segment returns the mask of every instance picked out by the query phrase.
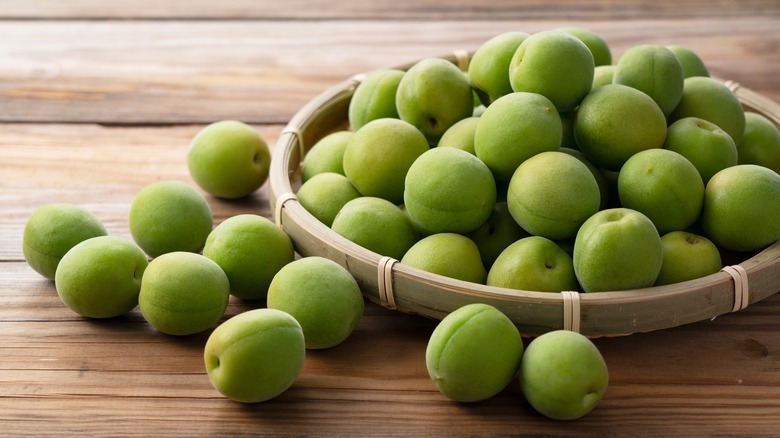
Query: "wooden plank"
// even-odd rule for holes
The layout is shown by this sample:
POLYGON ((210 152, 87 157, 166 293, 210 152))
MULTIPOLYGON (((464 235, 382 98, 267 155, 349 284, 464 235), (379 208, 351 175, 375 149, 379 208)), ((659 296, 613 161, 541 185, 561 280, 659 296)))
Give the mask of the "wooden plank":
MULTIPOLYGON (((461 21, 456 2, 401 2, 393 12, 415 21, 392 21, 377 15, 383 6, 351 1, 294 15, 295 0, 263 5, 286 20, 252 21, 258 8, 243 2, 130 2, 123 8, 89 0, 10 2, 0 0, 0 16, 31 19, 0 23, 0 333, 0 429, 4 435, 213 436, 239 435, 352 436, 555 436, 775 436, 780 425, 780 376, 778 372, 780 294, 742 311, 669 330, 595 340, 610 369, 611 385, 599 408, 575 422, 555 422, 540 416, 524 401, 517 381, 496 397, 477 404, 454 403, 439 393, 427 375, 424 359, 426 344, 437 322, 369 305, 357 329, 345 343, 333 349, 308 352, 303 372, 291 389, 269 403, 241 405, 220 396, 209 384, 201 354, 208 332, 184 338, 162 335, 146 323, 138 309, 114 320, 94 321, 77 316, 60 302, 53 283, 34 273, 21 258, 21 235, 26 219, 38 205, 56 201, 79 203, 96 212, 113 235, 130 238, 126 220, 131 199, 142 186, 165 177, 189 181, 185 158, 189 141, 205 122, 235 117, 253 123, 273 146, 288 118, 314 95, 354 73, 460 49, 470 50, 497 32, 518 29, 533 32, 564 23, 566 2, 527 2, 517 6, 526 13, 537 7, 546 21, 518 15, 502 0, 485 5, 465 4, 461 21), (325 21, 297 21, 308 17, 330 18, 325 21), (122 21, 143 15, 154 20, 122 21), (193 21, 170 21, 181 16, 197 18, 193 21), (240 20, 219 20, 239 14, 240 20), (70 22, 73 17, 97 19, 70 22), (335 10, 344 15, 321 16, 335 10)), ((676 13, 666 1, 627 4, 612 10, 596 11, 614 3, 598 0, 580 5, 573 15, 623 18, 626 11, 684 19, 586 22, 612 42, 615 54, 643 42, 682 43, 698 51, 715 73, 780 101, 780 83, 775 71, 780 52, 774 2, 707 2, 678 2, 676 13), (701 7, 701 18, 691 21, 694 7, 701 7)), ((237 213, 252 212, 270 217, 266 187, 247 200, 228 202, 205 195, 218 222, 237 213)), ((224 319, 260 304, 232 299, 224 319)))
POLYGON ((467 0, 453 0, 445 2, 433 0, 404 0, 389 2, 366 0, 355 0, 347 2, 336 2, 325 0, 295 0, 280 2, 271 1, 235 0, 215 2, 204 0, 137 0, 120 4, 97 0, 28 0, 23 2, 11 0, 0 0, 0 18, 55 19, 91 18, 96 19, 116 18, 125 19, 173 19, 192 18, 203 19, 372 19, 480 19, 503 20, 532 19, 568 19, 572 20, 607 19, 675 18, 730 17, 750 15, 780 16, 780 5, 773 0, 715 1, 697 0, 681 2, 669 0, 647 1, 594 0, 586 2, 574 0, 557 1, 554 6, 549 2, 538 0, 525 1, 501 0, 479 3, 467 0))
MULTIPOLYGON (((146 324, 137 309, 122 318, 95 322, 75 315, 58 302, 52 283, 40 280, 20 262, 4 262, 0 271, 0 387, 0 421, 6 434, 41 433, 109 435, 230 435, 240 433, 314 435, 391 435, 413 433, 431 435, 503 435, 510 430, 522 430, 524 434, 632 435, 639 430, 650 435, 688 435, 739 434, 740 430, 750 430, 751 434, 770 434, 780 425, 775 414, 780 408, 780 377, 775 370, 777 361, 780 297, 772 297, 743 311, 706 322, 651 333, 595 340, 611 371, 608 393, 597 410, 575 422, 553 422, 538 415, 524 400, 516 381, 494 399, 466 405, 449 401, 435 389, 426 372, 423 353, 436 322, 369 305, 357 329, 344 344, 330 350, 308 351, 304 370, 292 388, 272 402, 248 406, 229 402, 211 387, 202 364, 202 349, 208 333, 187 337, 164 336, 146 324), (43 306, 49 313, 33 314, 43 306)), ((248 308, 245 303, 232 302, 226 317, 248 308)))
MULTIPOLYGON (((29 217, 38 207, 51 202, 66 202, 80 205, 96 214, 106 227, 109 234, 130 238, 127 222, 130 204, 135 194, 146 185, 161 179, 180 179, 198 188, 189 175, 186 159, 189 142, 204 125, 188 125, 172 127, 148 127, 132 128, 116 126, 77 125, 4 124, 0 139, 0 206, 0 260, 22 260, 21 246, 24 225, 29 217)), ((262 186, 254 195, 244 199, 232 201, 221 200, 200 190, 210 204, 216 224, 228 217, 241 213, 253 213, 271 217, 266 186, 262 186)), ((278 125, 254 126, 273 149, 282 126, 278 125)))
MULTIPOLYGON (((125 21, 5 22, 0 37, 0 121, 101 123, 108 124, 158 124, 203 123, 229 118, 255 123, 286 123, 297 110, 319 93, 354 74, 373 69, 404 64, 428 56, 446 55, 456 50, 475 50, 482 42, 499 33, 512 30, 534 32, 569 23, 564 21, 366 21, 355 22, 331 21, 316 22, 298 21, 256 22, 252 21, 176 22, 125 21)), ((780 34, 776 31, 777 21, 766 17, 698 19, 694 27, 689 20, 592 22, 586 24, 609 42, 616 58, 632 45, 646 43, 686 45, 702 56, 714 75, 737 82, 776 101, 780 101, 780 77, 773 71, 780 56, 780 34)))

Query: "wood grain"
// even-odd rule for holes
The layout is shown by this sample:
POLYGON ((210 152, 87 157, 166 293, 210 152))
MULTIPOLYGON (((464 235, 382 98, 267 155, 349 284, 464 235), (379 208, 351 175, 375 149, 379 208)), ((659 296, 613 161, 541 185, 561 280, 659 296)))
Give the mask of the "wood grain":
MULTIPOLYGON (((433 436, 500 435, 519 430, 524 434, 599 436, 640 431, 650 436, 734 434, 749 428, 751 435, 771 435, 776 427, 770 415, 777 411, 780 397, 778 318, 780 298, 774 297, 740 312, 702 323, 645 334, 595 340, 610 368, 610 389, 599 408, 583 419, 569 423, 552 422, 537 415, 525 402, 516 383, 485 403, 463 404, 448 402, 433 386, 425 370, 424 355, 427 339, 436 324, 431 320, 397 313, 369 304, 359 327, 345 343, 331 350, 308 351, 304 371, 293 387, 272 402, 250 406, 233 403, 219 396, 209 384, 202 362, 202 348, 208 333, 181 338, 162 335, 146 324, 137 309, 122 318, 95 322, 74 315, 60 303, 51 283, 38 277, 21 262, 5 263, 0 275, 0 343, 4 352, 0 359, 0 422, 12 436, 26 431, 99 435, 120 433, 127 436, 228 434, 393 436, 412 433, 433 436), (728 420, 738 413, 739 423, 728 420)), ((233 300, 225 318, 252 306, 233 300)))
MULTIPOLYGON (((48 202, 73 202, 92 210, 106 225, 110 234, 130 238, 127 222, 130 201, 140 188, 158 179, 178 179, 191 183, 184 158, 191 138, 207 123, 228 117, 249 122, 274 146, 289 118, 314 96, 356 73, 460 50, 472 50, 492 35, 509 30, 538 31, 564 24, 583 24, 604 36, 616 56, 638 43, 683 44, 697 51, 715 73, 780 102, 780 34, 777 30, 780 4, 773 0, 671 2, 667 1, 472 1, 324 2, 320 0, 293 0, 285 2, 140 0, 122 3, 91 0, 0 0, 0 432, 5 436, 744 436, 776 436, 780 426, 780 297, 776 295, 736 313, 667 330, 595 340, 610 369, 610 388, 597 410, 574 422, 555 422, 540 416, 524 401, 517 381, 491 400, 471 404, 453 403, 438 392, 425 371, 425 348, 436 321, 369 305, 357 329, 344 344, 329 350, 308 352, 303 372, 292 388, 276 399, 257 405, 236 404, 218 394, 208 381, 201 355, 208 332, 188 337, 171 337, 153 330, 137 309, 122 317, 101 322, 80 317, 61 304, 53 282, 41 278, 22 260, 21 241, 24 224, 34 209, 48 202)), ((271 216, 267 186, 245 200, 228 202, 205 195, 217 223, 240 212, 271 216)), ((223 319, 263 304, 232 299, 223 319)))
POLYGON ((534 19, 567 19, 571 20, 608 19, 676 18, 695 19, 714 17, 757 16, 780 16, 780 5, 772 0, 715 1, 697 0, 680 2, 669 0, 630 2, 615 0, 593 0, 586 2, 574 0, 555 1, 555 7, 550 7, 550 2, 537 0, 524 1, 504 0, 493 0, 489 2, 476 2, 468 0, 452 0, 444 2, 433 0, 398 0, 391 3, 363 0, 344 2, 324 0, 292 0, 281 2, 272 1, 234 0, 215 2, 203 0, 138 0, 123 3, 119 8, 115 3, 97 0, 28 0, 23 2, 11 0, 0 0, 0 17, 19 19, 63 19, 80 18, 103 19, 267 19, 376 19, 389 20, 452 19, 465 20, 482 19, 501 20, 534 19))
MULTIPOLYGON (((564 21, 333 21, 253 21, 177 22, 121 21, 99 22, 69 21, 4 22, 0 40, 0 122, 65 122, 134 125, 204 123, 230 118, 252 123, 284 124, 298 109, 322 91, 359 72, 408 63, 424 57, 445 55, 457 50, 476 50, 480 44, 498 33, 513 30, 533 32, 571 23, 564 21)), ((631 46, 643 43, 684 45, 699 53, 714 75, 733 80, 774 100, 780 100, 780 79, 775 70, 780 57, 780 38, 776 20, 761 16, 700 19, 694 26, 686 20, 593 21, 586 24, 610 43, 615 59, 631 46)))

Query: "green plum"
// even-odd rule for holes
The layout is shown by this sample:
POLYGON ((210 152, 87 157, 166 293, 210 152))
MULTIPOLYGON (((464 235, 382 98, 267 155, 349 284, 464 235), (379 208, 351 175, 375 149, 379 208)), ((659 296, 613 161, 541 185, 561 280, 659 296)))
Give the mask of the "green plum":
POLYGON ((135 242, 151 257, 156 257, 169 252, 180 251, 197 252, 201 251, 213 226, 213 217, 209 205, 196 189, 182 181, 172 180, 164 180, 149 184, 138 192, 130 205, 129 220, 129 228, 135 242))
POLYGON ((454 233, 438 233, 426 237, 415 243, 404 255, 400 262, 422 270, 447 277, 480 284, 485 284, 487 273, 481 259, 479 248, 470 238, 454 233))
POLYGON ((468 74, 470 82, 481 102, 487 107, 500 97, 513 92, 509 78, 509 66, 513 56, 518 47, 529 35, 523 32, 509 31, 497 35, 484 42, 474 53, 469 63, 468 74))
POLYGON ((335 217, 331 228, 337 233, 351 241, 371 251, 400 260, 406 252, 418 239, 418 233, 408 215, 397 206, 384 199, 372 197, 360 197, 346 203, 335 217))
POLYGON ((340 174, 329 172, 324 172, 316 175, 302 184, 297 193, 297 197, 302 206, 316 218, 329 227, 332 226, 333 221, 340 210, 346 203, 361 196, 360 192, 353 185, 348 178, 340 174))
POLYGON ((233 400, 244 403, 256 403, 273 399, 291 387, 302 371, 306 351, 303 331, 299 323, 289 314, 273 309, 262 308, 246 311, 230 318, 220 325, 210 334, 204 349, 204 362, 210 382, 220 393, 233 400))
POLYGON ((22 248, 24 257, 29 266, 38 273, 47 279, 54 280, 57 267, 62 257, 75 245, 89 238, 106 235, 107 231, 101 221, 91 212, 80 206, 66 203, 52 203, 37 208, 28 219, 25 225, 22 238, 22 248))
POLYGON ((424 58, 411 67, 404 75, 399 84, 396 96, 396 105, 400 119, 410 123, 420 130, 431 145, 436 145, 444 132, 461 119, 472 116, 474 109, 474 98, 472 89, 468 79, 453 63, 441 58, 424 58))
POLYGON ((478 121, 475 133, 474 143, 476 156, 487 165, 497 180, 509 181, 517 167, 525 160, 541 152, 558 150, 562 142, 563 129, 560 115, 551 101, 540 94, 523 92, 516 92, 501 97, 488 107, 478 121))
POLYGON ((762 114, 750 111, 745 112, 746 123, 745 130, 741 143, 737 145, 738 153, 738 164, 754 164, 766 167, 780 174, 780 131, 775 124, 762 114))
POLYGON ((559 112, 568 111, 576 107, 592 87, 595 66, 593 55, 590 50, 581 40, 569 33, 558 31, 543 31, 534 34, 525 39, 514 54, 509 66, 510 83, 514 91, 538 93, 548 98, 559 112))
POLYGON ((595 67, 594 72, 594 76, 591 89, 595 89, 603 85, 612 84, 615 72, 617 69, 617 65, 603 65, 595 67))
POLYGON ((669 116, 669 123, 688 117, 696 117, 713 123, 728 133, 737 145, 740 144, 745 130, 745 120, 744 109, 741 103, 731 90, 723 83, 713 78, 701 76, 685 78, 682 97, 676 108, 669 116))
POLYGON ((540 236, 530 236, 517 241, 505 249, 495 261, 488 274, 487 285, 522 290, 551 292, 570 291, 577 291, 579 287, 573 266, 572 257, 553 241, 540 236))
POLYGON ((614 74, 613 83, 626 85, 637 89, 647 94, 655 101, 666 117, 672 112, 681 100, 683 92, 684 77, 682 65, 676 56, 664 46, 651 44, 642 44, 630 48, 621 56, 614 74))
POLYGON ((663 248, 663 261, 661 270, 655 283, 656 286, 671 284, 703 277, 720 271, 723 266, 719 250, 712 241, 703 236, 684 231, 673 231, 661 236, 661 240, 663 248))
POLYGON ((71 248, 63 257, 56 270, 55 284, 58 295, 69 308, 80 315, 92 318, 111 318, 125 314, 137 306, 143 274, 148 264, 146 256, 138 246, 127 240, 112 236, 97 236, 83 241, 71 248))
POLYGON ((428 234, 445 232, 468 233, 480 227, 489 217, 496 201, 496 184, 488 167, 474 155, 458 148, 432 148, 419 157, 410 168, 406 178, 404 200, 407 213, 428 234))
POLYGON ((660 235, 650 219, 640 212, 625 208, 613 208, 600 211, 585 221, 576 235, 573 256, 575 273, 584 292, 616 291, 648 287, 654 285, 662 265, 663 253, 660 235))
POLYGON ((276 273, 284 266, 294 260, 295 256, 292 242, 286 234, 270 220, 262 216, 251 214, 240 214, 226 219, 209 234, 203 250, 203 255, 217 263, 229 278, 231 294, 245 300, 258 300, 266 297, 269 284, 276 273))
POLYGON ((609 381, 609 374, 607 366, 601 353, 591 340, 579 333, 565 330, 556 330, 538 336, 530 342, 523 356, 519 375, 522 392, 529 403, 541 414, 555 420, 573 420, 582 417, 592 411, 601 401, 608 387, 609 381))
POLYGON ((599 210, 601 200, 599 186, 593 174, 584 163, 572 155, 558 151, 539 153, 525 161, 519 166, 511 179, 507 195, 507 201, 510 213, 520 226, 531 234, 557 240, 574 237, 582 223, 599 210))
POLYGON ((720 247, 734 251, 754 251, 765 247, 780 239, 780 175, 764 166, 744 164, 730 167, 719 172, 712 177, 706 187, 701 223, 705 236, 720 247))
POLYGON ((586 45, 593 55, 595 66, 600 66, 612 64, 612 56, 610 48, 604 39, 599 35, 590 29, 578 26, 565 26, 552 29, 554 30, 568 33, 578 38, 586 45))
POLYGON ((651 149, 639 152, 626 161, 619 173, 618 180, 618 194, 623 207, 640 211, 652 221, 660 234, 687 229, 699 219, 704 199, 704 183, 695 166, 687 159, 678 153, 664 149, 651 149))
POLYGON ((207 125, 192 140, 187 157, 188 168, 193 179, 203 190, 220 198, 235 199, 245 197, 253 193, 263 185, 268 178, 271 158, 270 151, 264 138, 255 130, 243 122, 232 120, 224 120, 207 125))
POLYGON ((329 134, 318 140, 306 154, 303 160, 301 178, 304 183, 319 173, 332 172, 344 175, 343 162, 343 157, 347 146, 354 132, 352 131, 337 131, 329 134))
POLYGON ((667 47, 679 60, 683 69, 684 78, 695 76, 703 76, 707 77, 710 76, 707 67, 697 53, 690 49, 679 45, 671 45, 667 47))
POLYGON ((348 112, 348 118, 352 131, 356 131, 370 121, 383 118, 399 118, 395 100, 399 84, 405 73, 397 69, 379 69, 368 73, 356 88, 350 101, 348 112))
POLYGON ((229 300, 230 284, 228 277, 218 264, 205 256, 189 252, 170 252, 153 259, 147 267, 144 273, 138 298, 140 311, 146 320, 159 331, 173 336, 183 336, 204 332, 218 322, 224 314, 229 300))
POLYGON ((344 153, 343 166, 345 175, 362 195, 383 198, 395 204, 401 203, 403 198, 405 176, 413 162, 423 153, 429 150, 429 145, 422 133, 409 123, 398 119, 386 118, 371 121, 355 132, 344 153))
POLYGON ((345 341, 357 326, 364 312, 364 299, 357 282, 345 268, 333 261, 322 257, 312 256, 299 259, 283 267, 273 279, 269 288, 267 303, 269 309, 275 309, 288 313, 300 323, 304 336, 306 348, 313 349, 324 349, 334 347, 345 341))
POLYGON ((436 147, 452 147, 464 150, 475 155, 475 149, 474 145, 476 128, 479 121, 479 117, 472 116, 461 120, 452 125, 442 136, 436 147))
POLYGON ((583 99, 578 109, 574 126, 574 134, 579 148, 595 166, 616 172, 632 155, 642 150, 662 147, 666 138, 667 124, 664 114, 654 100, 644 93, 634 88, 619 84, 609 84, 594 89, 583 99))
POLYGON ((698 171, 705 185, 713 175, 723 169, 738 164, 738 149, 730 135, 713 123, 696 117, 686 117, 673 122, 668 126, 667 137, 663 147, 680 154, 690 161, 698 171))
POLYGON ((507 387, 518 371, 523 353, 523 344, 519 331, 509 318, 493 306, 480 303, 466 304, 447 315, 437 326, 431 335, 426 348, 426 365, 430 377, 440 392, 450 399, 461 402, 473 402, 485 400, 494 396, 507 387))

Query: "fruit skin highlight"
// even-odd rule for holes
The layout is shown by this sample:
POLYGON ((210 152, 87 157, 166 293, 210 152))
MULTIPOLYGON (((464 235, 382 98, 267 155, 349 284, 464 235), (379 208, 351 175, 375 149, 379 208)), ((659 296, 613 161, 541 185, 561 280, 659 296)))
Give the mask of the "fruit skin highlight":
POLYGON ((169 335, 184 336, 202 332, 213 326, 223 316, 229 300, 230 288, 229 279, 222 269, 212 260, 201 255, 189 252, 172 252, 161 255, 150 262, 143 276, 139 298, 139 307, 144 318, 158 330, 169 335))
POLYGON ((493 306, 480 303, 464 305, 447 315, 437 326, 430 337, 426 350, 426 365, 430 377, 441 393, 453 400, 461 402, 474 402, 484 400, 494 396, 503 390, 517 374, 523 353, 523 344, 518 329, 506 316, 493 306))
POLYGON ((720 247, 735 251, 753 251, 766 247, 780 238, 780 175, 764 166, 745 164, 727 168, 714 175, 707 184, 701 222, 704 235, 720 247))
POLYGON ((192 140, 187 157, 188 168, 193 179, 203 190, 221 198, 232 199, 243 198, 253 193, 263 185, 269 175, 271 158, 270 151, 264 138, 255 130, 243 122, 232 120, 223 120, 211 124, 202 129, 192 140))
POLYGON ((591 412, 600 402, 607 389, 609 382, 608 368, 600 352, 590 339, 578 333, 564 330, 556 330, 541 335, 531 341, 523 355, 520 372, 520 384, 526 400, 540 413, 551 419, 562 420, 571 420, 579 418, 591 412))
POLYGON ((266 401, 276 397, 290 388, 298 377, 304 365, 305 353, 305 345, 304 336, 300 325, 291 315, 277 310, 264 308, 246 311, 230 318, 215 329, 208 338, 204 350, 204 360, 210 383, 223 395, 235 401, 245 403, 256 403, 266 401))
POLYGON ((130 241, 115 236, 98 236, 81 242, 69 250, 62 259, 56 271, 55 284, 58 295, 69 308, 80 315, 91 318, 111 318, 125 314, 137 306, 143 274, 148 264, 146 256, 140 248, 130 241))
POLYGON ((272 281, 268 292, 267 305, 269 309, 276 309, 288 313, 299 322, 304 334, 306 349, 323 349, 335 347, 347 339, 361 319, 364 309, 364 298, 356 281, 347 270, 337 263, 323 257, 311 256, 296 260, 282 268, 272 281))
POLYGON ((182 181, 174 180, 165 180, 149 184, 138 192, 131 203, 128 221, 131 234, 136 243, 151 257, 157 257, 168 252, 185 251, 195 253, 201 251, 209 234, 212 230, 213 218, 209 205, 196 189, 182 181))
POLYGON ((42 206, 35 210, 26 222, 22 238, 22 248, 24 257, 29 266, 38 273, 49 280, 54 280, 57 267, 62 257, 73 247, 79 243, 92 237, 103 236, 107 234, 105 227, 99 219, 92 213, 80 206, 66 203, 53 203, 42 206))

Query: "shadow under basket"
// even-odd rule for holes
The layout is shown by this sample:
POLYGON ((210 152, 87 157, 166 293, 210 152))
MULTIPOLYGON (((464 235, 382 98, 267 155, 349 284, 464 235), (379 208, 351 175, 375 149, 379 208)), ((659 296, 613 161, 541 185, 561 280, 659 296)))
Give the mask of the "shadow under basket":
MULTIPOLYGON (((758 253, 737 255, 735 261, 747 259, 706 277, 670 285, 631 290, 590 293, 566 292, 557 293, 516 290, 466 282, 422 271, 366 249, 337 234, 306 211, 294 196, 301 183, 301 164, 306 153, 319 139, 332 132, 348 128, 348 106, 354 91, 363 78, 363 74, 354 76, 322 93, 297 112, 282 132, 274 151, 270 173, 269 196, 276 223, 289 235, 300 256, 322 256, 337 262, 351 272, 367 299, 386 307, 411 314, 440 319, 463 305, 479 302, 495 306, 510 318, 524 335, 533 336, 557 329, 573 330, 590 337, 615 336, 658 330, 709 319, 743 309, 780 291, 780 240, 758 253)), ((726 85, 732 90, 746 109, 763 115, 780 126, 780 105, 729 80, 726 85)), ((441 58, 449 60, 465 71, 471 55, 462 51, 441 58)), ((406 70, 414 63, 394 68, 406 70)))

